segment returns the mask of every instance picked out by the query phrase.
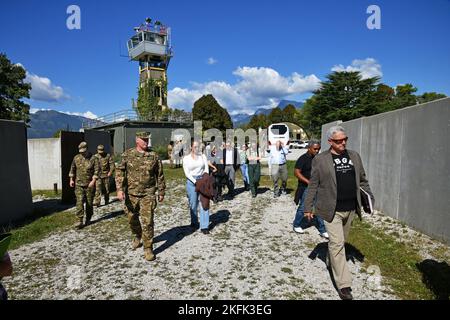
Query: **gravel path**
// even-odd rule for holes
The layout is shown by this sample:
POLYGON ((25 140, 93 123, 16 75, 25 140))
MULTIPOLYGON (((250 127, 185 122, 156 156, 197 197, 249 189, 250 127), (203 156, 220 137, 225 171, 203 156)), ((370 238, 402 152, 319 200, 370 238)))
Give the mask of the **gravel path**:
MULTIPOLYGON (((16 272, 13 277, 4 279, 4 285, 8 288, 11 299, 339 299, 324 263, 326 244, 314 227, 307 229, 304 235, 293 233, 291 225, 295 211, 295 205, 289 195, 273 200, 271 191, 266 189, 254 200, 248 192, 241 193, 232 200, 213 205, 211 212, 211 235, 191 231, 184 182, 180 180, 170 182, 165 202, 158 205, 155 217, 155 250, 157 261, 145 262, 141 248, 135 251, 130 250, 131 233, 118 201, 97 209, 93 219, 95 223, 80 231, 72 230, 53 234, 42 240, 10 252, 16 272)), ((381 285, 381 278, 375 273, 361 272, 362 265, 356 252, 349 251, 349 266, 353 275, 353 292, 355 299, 396 299, 389 289, 381 285)), ((383 216, 375 215, 372 219, 382 223, 383 216)))

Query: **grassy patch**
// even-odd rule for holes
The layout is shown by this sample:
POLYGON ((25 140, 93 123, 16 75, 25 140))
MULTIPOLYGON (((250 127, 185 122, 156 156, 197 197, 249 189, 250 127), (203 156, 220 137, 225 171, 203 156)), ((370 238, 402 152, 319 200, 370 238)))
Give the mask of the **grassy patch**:
POLYGON ((41 196, 45 198, 60 198, 61 196, 61 192, 63 192, 59 189, 56 194, 55 194, 54 190, 32 190, 32 197, 39 196, 41 196))
POLYGON ((18 228, 8 231, 13 234, 11 244, 9 249, 12 250, 16 249, 26 244, 32 243, 43 239, 51 233, 67 229, 75 223, 76 218, 73 212, 64 211, 43 217, 28 224, 18 228))
POLYGON ((397 296, 403 299, 433 299, 433 294, 422 282, 422 275, 416 266, 416 263, 420 263, 423 259, 410 246, 398 242, 394 236, 384 233, 380 230, 373 228, 366 222, 355 219, 349 237, 349 243, 360 250, 365 257, 364 262, 365 269, 371 265, 375 265, 379 267, 382 275, 387 283, 394 291, 397 296))
POLYGON ((185 179, 183 168, 169 168, 171 167, 167 164, 164 164, 163 168, 164 176, 166 181, 168 180, 185 179))

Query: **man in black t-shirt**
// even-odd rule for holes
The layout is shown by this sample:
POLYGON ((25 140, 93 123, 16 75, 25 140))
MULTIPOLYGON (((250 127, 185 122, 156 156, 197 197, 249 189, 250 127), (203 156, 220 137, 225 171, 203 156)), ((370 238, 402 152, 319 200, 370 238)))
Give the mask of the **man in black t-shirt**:
POLYGON ((348 138, 343 128, 339 126, 333 126, 326 132, 330 149, 316 156, 312 162, 312 169, 310 182, 308 186, 308 193, 305 199, 305 217, 310 221, 316 214, 325 220, 326 229, 329 235, 328 252, 328 258, 340 298, 346 300, 354 299, 351 293, 352 277, 346 261, 345 244, 349 233, 352 220, 356 214, 361 215, 361 199, 360 188, 364 189, 372 198, 372 202, 374 202, 373 196, 368 183, 360 155, 354 151, 345 149, 348 138), (315 213, 311 213, 314 205, 315 213))
POLYGON ((323 219, 316 215, 312 221, 307 221, 304 219, 304 201, 307 193, 309 181, 311 174, 312 160, 319 152, 321 148, 319 141, 311 140, 308 144, 308 149, 306 153, 299 157, 295 165, 294 174, 298 180, 298 185, 294 201, 298 206, 293 223, 293 230, 297 233, 304 233, 303 229, 309 227, 313 221, 321 236, 328 239, 328 234, 326 231, 323 219))

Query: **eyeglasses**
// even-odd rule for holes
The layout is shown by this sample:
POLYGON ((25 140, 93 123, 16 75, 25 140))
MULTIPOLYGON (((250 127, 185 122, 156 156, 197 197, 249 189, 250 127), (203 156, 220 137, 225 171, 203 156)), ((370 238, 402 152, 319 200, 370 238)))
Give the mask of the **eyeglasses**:
POLYGON ((348 137, 346 137, 342 139, 329 139, 332 141, 337 144, 341 144, 345 141, 346 143, 348 139, 348 137))

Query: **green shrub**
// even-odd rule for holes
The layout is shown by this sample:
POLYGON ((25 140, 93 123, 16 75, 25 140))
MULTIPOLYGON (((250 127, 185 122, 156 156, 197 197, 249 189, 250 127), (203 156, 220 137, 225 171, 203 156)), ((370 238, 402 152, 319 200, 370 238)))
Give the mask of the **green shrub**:
POLYGON ((152 149, 158 154, 161 160, 166 160, 168 159, 168 155, 167 146, 154 146, 152 149))

